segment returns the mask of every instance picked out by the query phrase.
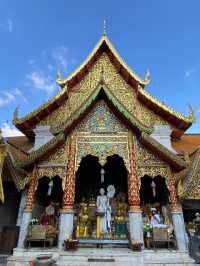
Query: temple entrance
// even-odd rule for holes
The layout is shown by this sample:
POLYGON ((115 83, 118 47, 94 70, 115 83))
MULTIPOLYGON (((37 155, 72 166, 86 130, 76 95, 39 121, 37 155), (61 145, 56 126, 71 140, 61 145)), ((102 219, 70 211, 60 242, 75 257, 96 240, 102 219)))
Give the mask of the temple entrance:
POLYGON ((128 209, 127 196, 127 178, 128 174, 123 159, 117 155, 108 156, 105 165, 102 167, 97 156, 88 155, 82 159, 76 174, 75 195, 75 204, 74 208, 76 213, 75 220, 75 231, 76 237, 80 239, 113 240, 128 239, 127 221, 128 223, 127 213, 128 209))
POLYGON ((58 224, 59 214, 59 210, 62 206, 63 194, 62 183, 62 179, 58 176, 54 176, 51 180, 48 176, 44 176, 38 180, 38 185, 35 196, 35 201, 33 206, 32 217, 33 218, 31 221, 29 230, 31 237, 29 237, 29 244, 33 246, 44 246, 44 241, 50 246, 57 245, 58 224))
POLYGON ((169 200, 169 191, 167 187, 165 178, 160 175, 153 177, 146 175, 141 178, 140 197, 143 220, 145 242, 147 246, 148 240, 153 236, 155 231, 162 230, 161 232, 166 232, 169 236, 169 238, 174 239, 173 230, 172 219, 170 211, 169 200))

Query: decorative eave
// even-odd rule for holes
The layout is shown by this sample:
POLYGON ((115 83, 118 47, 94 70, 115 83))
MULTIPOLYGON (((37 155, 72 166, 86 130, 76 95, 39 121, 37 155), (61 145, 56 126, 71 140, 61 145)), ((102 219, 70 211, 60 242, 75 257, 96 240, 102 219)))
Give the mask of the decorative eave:
POLYGON ((150 134, 153 132, 153 128, 149 128, 144 125, 125 108, 111 92, 103 81, 97 85, 97 87, 83 103, 67 120, 62 122, 63 123, 56 125, 53 129, 52 127, 51 131, 53 134, 57 134, 60 132, 65 131, 65 133, 67 133, 73 128, 74 128, 83 116, 90 111, 93 105, 98 99, 98 97, 102 97, 103 99, 107 101, 108 105, 111 105, 112 109, 117 112, 117 116, 121 116, 122 120, 125 120, 130 127, 134 129, 138 132, 145 132, 146 134, 150 134))
POLYGON ((138 99, 142 102, 149 108, 153 110, 154 112, 163 117, 169 122, 173 124, 176 128, 173 132, 173 136, 177 136, 177 137, 183 134, 185 130, 187 130, 195 121, 196 120, 191 106, 189 106, 189 115, 187 116, 182 115, 181 113, 177 112, 172 108, 161 102, 150 94, 150 93, 145 90, 141 87, 139 87, 138 92, 138 99))
POLYGON ((166 148, 144 132, 142 132, 141 135, 141 142, 151 150, 154 152, 155 152, 164 160, 170 164, 173 169, 173 170, 178 171, 182 170, 187 167, 187 163, 181 159, 176 155, 166 148))
POLYGON ((178 185, 179 187, 179 195, 181 199, 196 199, 200 200, 200 147, 198 147, 196 151, 196 154, 194 159, 193 162, 192 162, 189 170, 184 178, 180 180, 178 185))
POLYGON ((16 161, 16 163, 17 167, 24 168, 25 168, 32 165, 36 162, 42 158, 47 154, 48 154, 52 151, 59 145, 63 144, 65 140, 65 137, 63 133, 61 132, 47 143, 35 151, 31 152, 28 156, 26 160, 20 160, 16 161))

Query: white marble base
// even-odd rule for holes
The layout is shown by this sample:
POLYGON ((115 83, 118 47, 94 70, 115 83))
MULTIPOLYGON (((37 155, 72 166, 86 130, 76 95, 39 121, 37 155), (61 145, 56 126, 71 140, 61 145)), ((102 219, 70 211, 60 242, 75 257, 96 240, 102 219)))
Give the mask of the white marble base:
POLYGON ((73 211, 71 212, 61 212, 59 222, 59 230, 58 243, 58 247, 59 249, 63 249, 63 244, 65 239, 68 239, 72 237, 73 231, 74 219, 74 215, 73 211))
POLYGON ((172 217, 174 228, 175 235, 177 243, 177 246, 179 250, 186 250, 188 249, 187 238, 185 228, 184 220, 182 211, 178 212, 172 212, 172 217))
POLYGON ((24 226, 20 226, 20 230, 19 234, 18 245, 16 245, 20 248, 23 248, 24 246, 24 241, 27 235, 28 230, 28 226, 30 222, 32 215, 33 214, 29 211, 24 211, 23 214, 21 224, 24 226))
POLYGON ((154 266, 152 265, 160 266, 179 265, 190 266, 195 265, 194 261, 190 258, 187 252, 181 251, 159 250, 158 248, 156 251, 150 250, 144 250, 140 252, 133 252, 132 250, 125 248, 89 248, 80 248, 76 251, 61 251, 58 249, 53 248, 51 249, 32 248, 28 249, 20 249, 16 248, 14 251, 13 256, 9 257, 7 266, 28 266, 30 262, 34 260, 38 255, 52 255, 52 258, 56 261, 56 265, 63 266, 96 266, 94 265, 105 266, 130 266, 134 265, 141 266, 154 266))
POLYGON ((141 242, 139 243, 144 243, 143 234, 143 228, 142 215, 141 211, 129 211, 129 218, 130 236, 131 240, 141 242))

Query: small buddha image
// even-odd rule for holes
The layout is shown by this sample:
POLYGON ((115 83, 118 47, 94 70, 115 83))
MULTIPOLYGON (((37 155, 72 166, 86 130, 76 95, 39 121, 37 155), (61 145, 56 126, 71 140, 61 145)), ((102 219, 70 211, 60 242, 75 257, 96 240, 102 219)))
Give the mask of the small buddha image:
POLYGON ((55 211, 56 213, 55 207, 52 201, 45 209, 45 213, 42 215, 41 220, 41 224, 44 225, 50 225, 55 226, 56 224, 56 216, 55 211))
POLYGON ((87 238, 88 236, 88 227, 89 219, 88 212, 88 208, 86 205, 84 208, 83 206, 78 216, 77 223, 76 234, 77 238, 87 238))
POLYGON ((127 215, 128 208, 128 204, 126 202, 126 197, 123 195, 121 195, 118 199, 117 205, 117 209, 120 209, 121 215, 124 217, 128 216, 127 215))
POLYGON ((87 205, 88 205, 85 197, 83 196, 79 205, 80 211, 85 207, 87 207, 87 205))
POLYGON ((115 229, 116 235, 117 237, 122 239, 127 237, 127 227, 126 225, 127 217, 128 203, 127 205, 125 196, 122 195, 118 197, 116 213, 114 218, 115 224, 115 229))

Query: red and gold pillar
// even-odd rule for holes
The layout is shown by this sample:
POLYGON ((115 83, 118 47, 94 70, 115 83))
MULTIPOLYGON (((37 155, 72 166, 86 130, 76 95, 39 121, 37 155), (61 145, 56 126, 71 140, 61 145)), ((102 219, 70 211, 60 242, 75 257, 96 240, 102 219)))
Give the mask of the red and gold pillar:
POLYGON ((25 210, 28 211, 32 211, 33 204, 35 193, 37 188, 37 184, 38 180, 37 181, 36 169, 34 169, 33 174, 33 175, 29 184, 28 191, 27 190, 26 205, 25 210))
POLYGON ((136 161, 136 154, 135 156, 136 151, 134 145, 134 136, 130 133, 129 140, 129 158, 130 170, 128 178, 128 199, 130 207, 129 215, 130 235, 131 241, 134 241, 139 242, 143 244, 144 243, 143 234, 143 229, 142 216, 140 206, 139 184, 139 181, 137 176, 136 161))
POLYGON ((75 163, 76 149, 75 144, 76 146, 75 140, 72 138, 71 137, 68 153, 68 163, 66 177, 64 192, 63 201, 63 210, 73 210, 73 207, 75 195, 75 163))
POLYGON ((175 178, 172 172, 171 174, 168 181, 168 187, 170 195, 171 210, 172 212, 175 211, 179 211, 181 210, 181 206, 178 199, 175 183, 175 178))
POLYGON ((140 210, 140 202, 139 189, 139 185, 136 168, 136 161, 135 150, 133 141, 133 137, 131 134, 129 137, 129 159, 130 171, 128 177, 128 199, 130 207, 130 210, 140 210))

